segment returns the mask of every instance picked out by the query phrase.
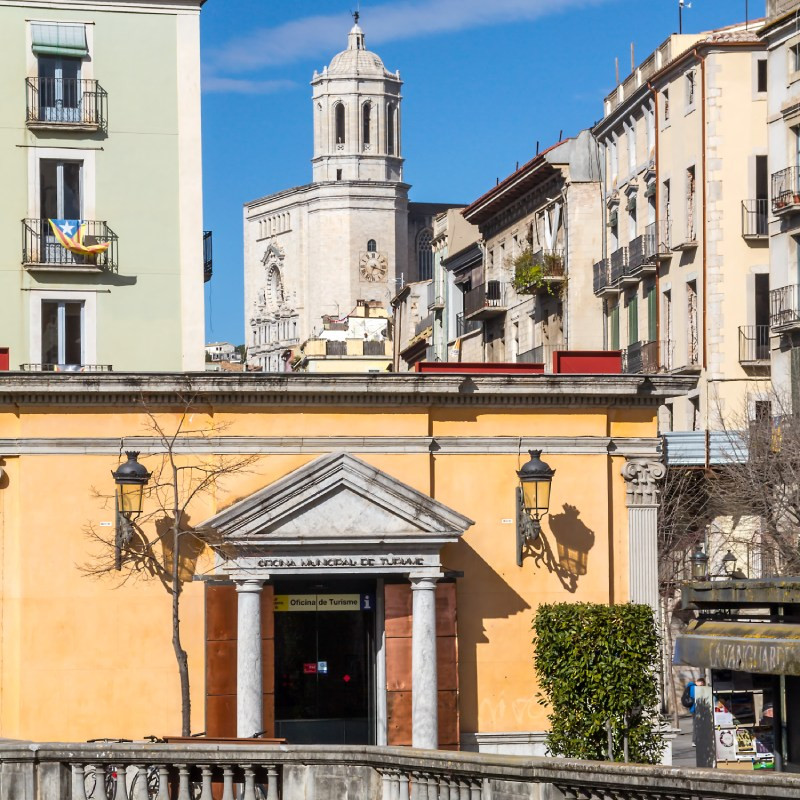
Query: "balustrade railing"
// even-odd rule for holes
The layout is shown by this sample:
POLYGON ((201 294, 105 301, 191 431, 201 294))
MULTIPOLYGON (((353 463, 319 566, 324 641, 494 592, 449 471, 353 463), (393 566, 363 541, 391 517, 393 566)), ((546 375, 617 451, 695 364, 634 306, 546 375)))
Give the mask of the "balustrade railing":
POLYGON ((378 800, 486 800, 501 798, 553 798, 607 800, 655 799, 662 800, 731 800, 744 797, 786 800, 800 796, 800 776, 782 773, 681 768, 529 757, 524 758, 462 752, 413 750, 395 747, 304 746, 243 744, 232 739, 228 745, 199 742, 195 744, 32 744, 14 741, 0 746, 0 788, 8 800, 239 800, 340 800, 345 797, 378 800))
POLYGON ((611 253, 610 260, 610 271, 609 275, 611 284, 616 286, 620 281, 624 271, 628 263, 628 247, 621 247, 611 253))
POLYGON ((772 328, 797 327, 800 323, 800 285, 794 284, 770 290, 770 324, 772 328))
POLYGON ((742 200, 742 236, 747 239, 764 238, 768 235, 768 199, 742 200))
POLYGON ((506 306, 506 284, 496 280, 489 280, 484 284, 480 284, 464 294, 464 316, 468 317, 488 309, 503 310, 506 306))
POLYGON ((105 251, 93 254, 82 254, 73 252, 62 245, 56 236, 48 219, 29 219, 22 219, 23 248, 22 263, 28 267, 91 268, 106 270, 115 270, 117 266, 117 249, 118 237, 108 226, 105 221, 87 220, 74 220, 69 222, 86 225, 82 244, 87 246, 110 243, 105 251))
POLYGON ((593 289, 595 294, 600 294, 610 286, 608 271, 608 262, 604 259, 603 259, 593 265, 593 289))
POLYGON ((644 248, 646 261, 650 261, 661 257, 666 257, 671 255, 671 229, 672 227, 670 219, 663 219, 649 224, 645 227, 644 240, 644 248))
POLYGON ((739 363, 762 361, 768 361, 770 357, 770 327, 766 325, 739 326, 739 363))
POLYGON ((772 197, 772 212, 779 215, 800 206, 800 169, 796 167, 790 167, 772 174, 771 181, 772 197))
POLYGON ((26 119, 29 127, 61 127, 78 126, 82 128, 106 130, 107 124, 107 93, 96 80, 88 79, 32 77, 26 79, 26 92, 27 102, 26 119))
POLYGON ((652 341, 640 341, 632 344, 623 351, 623 372, 631 374, 652 374, 671 369, 672 359, 671 353, 672 349, 672 342, 654 340, 652 341))

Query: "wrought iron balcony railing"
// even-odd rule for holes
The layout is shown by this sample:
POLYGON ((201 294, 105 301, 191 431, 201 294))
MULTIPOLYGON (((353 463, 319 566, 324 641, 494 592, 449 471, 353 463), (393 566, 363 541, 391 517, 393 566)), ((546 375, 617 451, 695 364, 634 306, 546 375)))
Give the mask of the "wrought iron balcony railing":
POLYGON ((203 257, 204 263, 203 268, 204 282, 208 282, 211 278, 213 274, 213 231, 204 231, 203 236, 203 257))
POLYGON ((766 199, 742 200, 742 236, 746 239, 762 239, 768 237, 768 202, 766 199))
POLYGON ((26 79, 27 108, 26 115, 27 126, 33 128, 68 127, 107 131, 107 93, 96 80, 88 79, 46 78, 34 77, 26 79))
POLYGON ((445 283, 442 277, 434 276, 427 288, 427 306, 429 310, 440 309, 444 307, 445 301, 445 283))
POLYGON ((466 319, 463 313, 458 313, 456 316, 456 338, 459 338, 475 331, 480 330, 481 326, 480 320, 466 319))
POLYGON ((796 167, 790 167, 772 174, 771 183, 772 195, 772 210, 774 214, 781 215, 792 211, 800 207, 800 170, 796 167))
POLYGON ((620 283, 625 269, 628 263, 628 247, 621 247, 611 253, 610 260, 610 283, 615 286, 620 283))
POLYGON ((64 364, 42 363, 24 363, 20 365, 21 371, 34 372, 108 372, 113 371, 112 365, 92 364, 64 364))
POLYGON ((670 219, 663 219, 649 224, 645 227, 644 240, 644 247, 645 259, 647 263, 663 258, 672 256, 671 243, 671 229, 672 227, 670 219))
POLYGON ((770 290, 770 324, 773 329, 791 329, 800 327, 800 284, 790 285, 770 290))
POLYGON ((111 245, 102 253, 82 255, 74 253, 64 247, 55 236, 48 219, 23 219, 22 224, 23 243, 22 262, 27 268, 91 269, 115 271, 117 267, 117 250, 118 238, 105 221, 81 220, 87 227, 83 242, 86 246, 107 242, 111 245))
POLYGON ((464 314, 466 318, 473 317, 482 318, 506 311, 506 284, 497 280, 489 280, 484 284, 478 285, 464 294, 464 314))
POLYGON ((766 325, 739 326, 739 361, 743 364, 769 361, 770 355, 770 327, 766 325))
POLYGON ((563 249, 543 249, 536 252, 533 256, 533 263, 541 267, 541 276, 546 279, 564 279, 566 271, 565 253, 563 249))
POLYGON ((623 372, 633 374, 653 374, 670 369, 672 360, 671 355, 671 341, 640 341, 631 345, 623 351, 623 372))
POLYGON ((599 295, 611 288, 609 278, 608 264, 607 260, 603 259, 593 265, 593 289, 595 294, 599 295))

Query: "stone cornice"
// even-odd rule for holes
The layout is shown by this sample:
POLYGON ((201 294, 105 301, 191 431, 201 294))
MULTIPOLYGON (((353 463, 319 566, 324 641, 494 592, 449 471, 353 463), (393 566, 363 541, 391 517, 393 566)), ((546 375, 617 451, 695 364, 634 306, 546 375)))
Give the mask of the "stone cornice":
POLYGON ((198 12, 207 0, 0 0, 0 7, 20 7, 42 12, 62 10, 94 12, 165 13, 198 12))
MULTIPOLYGON (((520 454, 533 449, 541 449, 545 454, 610 455, 631 458, 660 459, 662 441, 658 438, 616 437, 520 437, 498 436, 476 437, 440 436, 318 436, 301 437, 223 436, 179 439, 174 446, 177 454, 318 454, 345 451, 352 453, 432 454, 439 455, 464 454, 520 454)), ((0 439, 0 458, 39 455, 118 455, 123 449, 134 449, 145 455, 164 453, 164 446, 158 438, 141 436, 126 436, 122 438, 94 437, 44 438, 40 437, 0 439)))
POLYGON ((191 394, 194 407, 246 406, 255 407, 313 405, 328 406, 455 405, 533 407, 622 406, 656 406, 695 387, 697 378, 689 376, 642 375, 422 375, 415 373, 375 374, 256 374, 200 373, 7 373, 0 378, 0 406, 22 407, 69 406, 73 407, 120 406, 182 406, 191 394))

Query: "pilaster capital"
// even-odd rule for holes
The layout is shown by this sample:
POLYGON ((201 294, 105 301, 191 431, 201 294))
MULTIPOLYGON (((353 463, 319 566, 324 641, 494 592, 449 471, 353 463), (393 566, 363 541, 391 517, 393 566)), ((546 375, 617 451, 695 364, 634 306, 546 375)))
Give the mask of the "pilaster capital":
POLYGON ((627 502, 628 507, 658 507, 660 500, 660 489, 658 483, 666 476, 666 467, 662 462, 653 460, 639 459, 631 459, 626 462, 621 471, 626 482, 627 502))
POLYGON ((262 591, 265 581, 261 579, 246 578, 248 579, 234 579, 236 592, 247 593, 259 593, 262 591))

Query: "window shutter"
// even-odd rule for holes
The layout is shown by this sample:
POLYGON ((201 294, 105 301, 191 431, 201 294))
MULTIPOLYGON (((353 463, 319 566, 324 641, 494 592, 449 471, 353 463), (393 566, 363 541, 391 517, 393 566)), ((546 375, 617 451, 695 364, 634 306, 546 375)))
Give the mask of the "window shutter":
POLYGON ((53 23, 32 23, 32 50, 37 55, 56 55, 83 58, 88 56, 88 50, 85 25, 69 25, 53 23))

